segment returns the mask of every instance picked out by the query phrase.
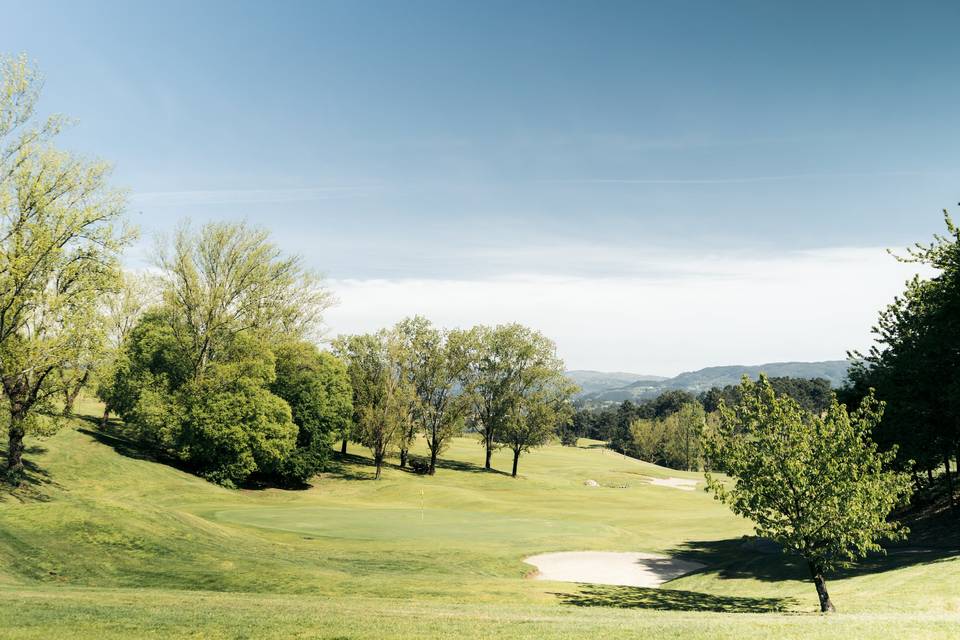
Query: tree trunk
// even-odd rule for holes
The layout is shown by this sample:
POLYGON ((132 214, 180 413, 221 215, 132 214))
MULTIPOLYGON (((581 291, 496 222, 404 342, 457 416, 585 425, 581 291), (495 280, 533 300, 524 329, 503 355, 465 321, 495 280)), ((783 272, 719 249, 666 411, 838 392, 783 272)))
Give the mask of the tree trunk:
POLYGON ((956 449, 956 475, 959 481, 960 479, 960 442, 958 442, 956 449))
POLYGON ((406 467, 408 459, 408 449, 400 449, 400 468, 403 469, 406 467))
POLYGON ((431 454, 429 466, 429 475, 435 475, 436 464, 438 451, 439 446, 431 446, 430 450, 431 454))
POLYGON ((347 446, 348 442, 346 437, 344 437, 342 441, 340 453, 344 456, 347 452, 347 446))
POLYGON ((950 462, 948 453, 944 453, 943 460, 944 460, 945 474, 947 482, 947 488, 949 504, 951 508, 955 508, 954 497, 954 489, 953 478, 950 469, 950 462))
POLYGON ((8 479, 12 482, 18 482, 22 476, 24 468, 22 459, 24 448, 25 424, 25 416, 22 412, 16 411, 12 411, 10 421, 8 436, 8 448, 7 471, 8 479))
POLYGON ((927 474, 929 486, 932 487, 934 482, 933 473, 933 472, 932 468, 927 468, 927 474))
POLYGON ((108 424, 110 413, 110 409, 107 404, 104 409, 100 424, 101 428, 106 428, 108 424))
POLYGON ((516 477, 517 475, 518 463, 520 455, 520 450, 514 450, 513 464, 512 469, 512 477, 516 477))
POLYGON ((492 469, 491 463, 492 449, 489 443, 487 443, 486 450, 485 463, 485 467, 488 471, 492 469))
POLYGON ((65 390, 65 404, 63 414, 66 417, 72 417, 74 404, 81 391, 86 385, 90 376, 90 372, 88 369, 73 388, 65 390))
POLYGON ((375 456, 375 479, 379 480, 381 476, 382 465, 383 461, 383 457, 380 453, 375 456))
POLYGON ((811 575, 816 588, 822 613, 831 613, 836 611, 828 593, 823 575, 822 569, 814 564, 813 562, 809 562, 808 564, 811 575))

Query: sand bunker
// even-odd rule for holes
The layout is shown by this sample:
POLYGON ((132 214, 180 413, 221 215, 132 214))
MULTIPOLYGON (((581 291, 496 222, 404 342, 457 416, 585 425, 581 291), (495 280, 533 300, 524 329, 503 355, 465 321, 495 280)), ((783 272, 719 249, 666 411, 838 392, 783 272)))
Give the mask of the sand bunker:
POLYGON ((564 552, 541 554, 527 558, 525 562, 536 567, 540 571, 534 578, 543 580, 657 588, 663 583, 706 566, 699 563, 674 559, 653 554, 630 552, 607 552, 587 551, 585 552, 564 552))
POLYGON ((658 486, 662 486, 687 491, 693 491, 696 487, 697 481, 692 479, 671 478, 650 478, 650 484, 658 486))

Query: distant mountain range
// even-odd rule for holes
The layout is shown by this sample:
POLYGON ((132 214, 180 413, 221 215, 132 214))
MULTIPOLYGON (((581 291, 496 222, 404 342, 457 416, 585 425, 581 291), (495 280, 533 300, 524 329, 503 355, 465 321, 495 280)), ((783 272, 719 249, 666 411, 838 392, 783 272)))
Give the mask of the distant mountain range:
POLYGON ((756 379, 763 372, 772 377, 825 378, 835 387, 840 386, 846 378, 849 362, 845 360, 836 361, 771 363, 752 366, 733 365, 709 367, 695 371, 682 373, 673 378, 620 372, 604 372, 584 370, 569 371, 565 374, 582 388, 578 399, 598 404, 620 402, 628 399, 637 401, 652 398, 667 390, 677 389, 698 393, 715 386, 720 387, 738 383, 744 374, 756 379))

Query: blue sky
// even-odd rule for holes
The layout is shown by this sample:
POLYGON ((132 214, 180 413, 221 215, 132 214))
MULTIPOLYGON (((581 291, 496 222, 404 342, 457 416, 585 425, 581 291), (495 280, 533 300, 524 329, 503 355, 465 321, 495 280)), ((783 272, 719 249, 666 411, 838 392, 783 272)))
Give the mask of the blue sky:
POLYGON ((811 2, 407 2, 53 3, 40 1, 7 5, 0 23, 0 52, 28 52, 46 75, 43 110, 68 113, 80 122, 63 139, 70 148, 115 162, 115 182, 132 190, 130 213, 146 237, 128 260, 141 265, 150 236, 181 220, 242 219, 271 228, 278 243, 326 273, 342 302, 329 318, 331 332, 366 330, 418 311, 447 324, 520 320, 553 335, 570 366, 666 373, 715 364, 843 357, 845 349, 867 345, 871 320, 909 274, 881 252, 927 237, 942 225, 938 211, 960 199, 959 39, 960 7, 957 3, 811 2))

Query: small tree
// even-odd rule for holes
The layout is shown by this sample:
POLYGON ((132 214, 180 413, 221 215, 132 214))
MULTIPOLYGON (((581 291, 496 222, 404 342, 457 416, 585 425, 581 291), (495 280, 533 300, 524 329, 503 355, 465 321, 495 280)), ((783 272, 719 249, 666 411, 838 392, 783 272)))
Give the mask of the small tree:
POLYGON ((886 517, 909 496, 910 487, 907 475, 884 470, 894 459, 895 451, 881 453, 869 434, 882 415, 884 405, 868 395, 858 409, 851 413, 834 398, 823 416, 803 410, 795 400, 777 395, 765 375, 756 384, 744 377, 739 390, 740 401, 734 408, 721 403, 719 424, 704 433, 703 448, 708 465, 723 468, 733 479, 733 485, 708 472, 707 485, 717 499, 728 504, 735 513, 754 521, 756 534, 771 539, 806 561, 824 613, 836 610, 828 595, 824 573, 863 557, 868 553, 882 551, 879 540, 903 538, 907 529, 886 517))
POLYGON ((424 434, 430 454, 428 473, 434 475, 438 458, 451 438, 462 432, 464 419, 469 407, 468 396, 458 392, 457 385, 470 363, 470 344, 469 331, 445 331, 434 328, 426 318, 416 317, 402 321, 398 326, 399 333, 405 337, 409 359, 409 376, 415 392, 415 402, 413 426, 424 434))
POLYGON ((567 424, 572 420, 573 410, 570 399, 578 388, 562 374, 536 382, 534 388, 528 388, 523 395, 517 397, 516 401, 505 422, 500 441, 513 452, 512 476, 517 477, 519 459, 521 454, 548 443, 558 432, 561 426, 567 424))
POLYGON ((469 361, 462 379, 464 390, 472 404, 472 425, 479 435, 485 448, 485 468, 490 469, 493 450, 509 440, 504 431, 509 420, 517 428, 517 413, 526 411, 521 402, 523 397, 540 389, 548 382, 563 377, 563 362, 557 357, 555 344, 539 332, 519 324, 514 323, 493 327, 475 327, 467 340, 472 342, 469 361))
POLYGON ((375 479, 379 479, 384 461, 391 448, 397 445, 409 426, 411 401, 413 390, 403 369, 403 348, 393 332, 381 331, 375 334, 350 336, 338 339, 336 343, 336 351, 347 363, 347 368, 353 391, 353 412, 357 437, 363 445, 368 447, 373 455, 375 467, 375 479))

